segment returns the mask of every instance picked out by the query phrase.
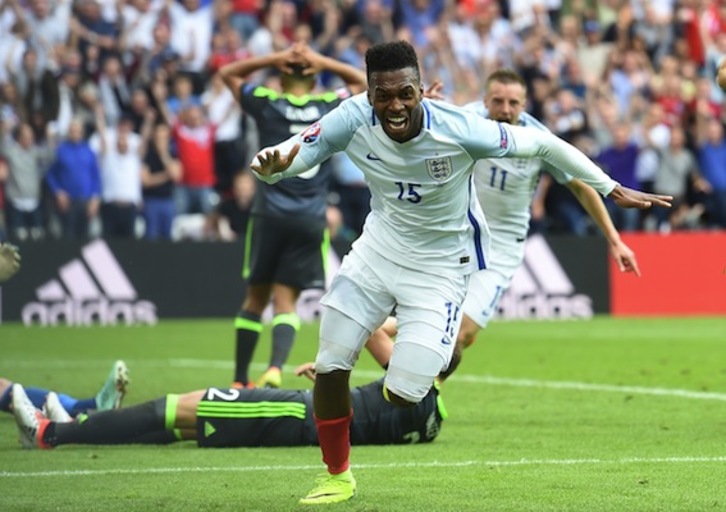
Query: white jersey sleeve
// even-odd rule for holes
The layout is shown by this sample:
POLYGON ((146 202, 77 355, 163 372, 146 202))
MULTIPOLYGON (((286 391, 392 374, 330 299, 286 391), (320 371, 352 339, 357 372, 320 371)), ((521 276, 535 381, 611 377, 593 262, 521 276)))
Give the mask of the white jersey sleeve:
POLYGON ((467 133, 460 134, 462 144, 475 159, 494 158, 539 158, 555 169, 567 169, 572 176, 579 178, 606 197, 619 184, 612 179, 584 154, 573 146, 551 133, 524 126, 515 126, 486 119, 478 115, 472 115, 470 119, 471 125, 467 133))
POLYGON ((321 163, 335 153, 345 150, 358 127, 368 121, 367 116, 360 107, 360 103, 347 100, 301 132, 273 147, 261 149, 252 164, 258 163, 258 156, 268 151, 277 150, 282 154, 288 154, 296 144, 300 144, 300 150, 289 168, 284 171, 268 176, 255 175, 265 183, 273 184, 283 179, 299 175, 321 163))
POLYGON ((500 127, 511 134, 511 149, 506 156, 542 158, 553 169, 567 169, 568 173, 588 184, 604 196, 609 195, 618 184, 583 153, 570 144, 551 133, 525 127, 507 125, 500 127))

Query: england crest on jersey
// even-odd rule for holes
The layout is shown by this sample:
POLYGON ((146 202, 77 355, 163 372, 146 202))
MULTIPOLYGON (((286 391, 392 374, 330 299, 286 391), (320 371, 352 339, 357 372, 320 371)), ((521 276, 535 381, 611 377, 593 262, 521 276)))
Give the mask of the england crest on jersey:
POLYGON ((450 157, 442 157, 440 158, 426 159, 427 172, 434 180, 443 181, 450 177, 452 173, 452 163, 450 157))

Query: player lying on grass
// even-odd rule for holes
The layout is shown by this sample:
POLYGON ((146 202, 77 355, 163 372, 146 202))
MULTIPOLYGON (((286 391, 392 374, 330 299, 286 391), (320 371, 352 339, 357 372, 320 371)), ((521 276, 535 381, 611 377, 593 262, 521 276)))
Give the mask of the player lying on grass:
POLYGON ((7 243, 0 243, 0 284, 8 280, 19 271, 21 259, 17 247, 7 243))
MULTIPOLYGON (((125 395, 129 380, 127 367, 123 361, 117 360, 114 364, 99 392, 94 397, 83 399, 78 399, 66 394, 57 394, 56 398, 66 414, 72 417, 93 410, 106 410, 119 408, 125 395)), ((0 377, 0 411, 12 412, 10 405, 12 401, 11 391, 14 383, 7 379, 0 377)), ((40 409, 45 403, 50 390, 36 387, 26 387, 25 392, 33 406, 40 409)))
MULTIPOLYGON (((621 271, 641 275, 634 252, 621 239, 598 192, 582 181, 567 174, 566 169, 559 169, 547 164, 541 158, 486 158, 476 161, 473 175, 477 197, 488 223, 491 236, 490 255, 487 268, 471 274, 467 295, 462 306, 463 316, 454 351, 456 357, 440 380, 454 370, 461 358, 461 351, 473 343, 479 331, 484 328, 495 314, 500 300, 524 258, 524 246, 530 223, 531 211, 541 207, 538 201, 538 183, 543 172, 568 188, 595 222, 606 239, 612 256, 621 271)), ((466 108, 485 118, 509 125, 525 126, 548 132, 547 128, 524 110, 526 103, 526 86, 524 80, 514 70, 502 69, 492 73, 486 80, 484 100, 468 104, 466 108)), ((378 335, 395 336, 397 332, 396 319, 388 319, 380 329, 378 335)), ((436 97, 436 87, 429 96, 436 97)))
MULTIPOLYGON (((74 421, 66 412, 53 392, 49 393, 45 405, 46 415, 33 405, 21 385, 16 383, 13 387, 13 409, 20 432, 21 442, 25 448, 49 448, 66 444, 164 444, 182 440, 196 440, 200 447, 216 447, 306 446, 319 444, 312 414, 312 393, 306 390, 211 388, 180 395, 170 395, 131 407, 79 415, 74 421)), ((446 413, 437 388, 433 388, 415 407, 403 409, 386 402, 383 395, 383 379, 352 389, 353 406, 357 414, 351 426, 351 444, 402 444, 430 442, 437 436, 446 413)), ((380 364, 385 364, 388 359, 379 359, 378 354, 390 354, 390 347, 377 348, 375 338, 366 346, 380 364)), ((295 373, 315 379, 312 362, 299 367, 295 373)))

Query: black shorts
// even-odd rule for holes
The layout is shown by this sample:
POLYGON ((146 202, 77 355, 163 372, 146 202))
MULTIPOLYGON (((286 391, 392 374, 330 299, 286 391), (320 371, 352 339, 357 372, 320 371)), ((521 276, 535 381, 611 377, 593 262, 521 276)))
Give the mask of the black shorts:
POLYGON ((208 448, 294 446, 305 446, 317 444, 317 437, 312 415, 312 397, 310 392, 298 390, 262 389, 236 389, 208 388, 197 409, 197 438, 198 446, 208 448))
POLYGON ((325 266, 329 245, 329 240, 324 220, 305 218, 280 218, 252 216, 248 224, 243 275, 250 285, 278 283, 302 290, 325 287, 325 266))

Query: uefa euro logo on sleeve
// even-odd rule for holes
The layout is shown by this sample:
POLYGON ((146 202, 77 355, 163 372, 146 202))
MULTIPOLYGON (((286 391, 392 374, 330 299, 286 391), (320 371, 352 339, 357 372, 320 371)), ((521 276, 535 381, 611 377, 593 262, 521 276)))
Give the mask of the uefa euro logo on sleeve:
POLYGON ((452 173, 452 163, 450 157, 440 157, 442 158, 426 159, 425 162, 427 167, 427 171, 430 177, 438 181, 443 181, 449 178, 452 173))
POLYGON ((316 141, 319 137, 321 130, 321 126, 319 122, 315 122, 307 128, 301 133, 301 137, 304 143, 311 143, 316 141))

